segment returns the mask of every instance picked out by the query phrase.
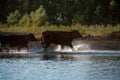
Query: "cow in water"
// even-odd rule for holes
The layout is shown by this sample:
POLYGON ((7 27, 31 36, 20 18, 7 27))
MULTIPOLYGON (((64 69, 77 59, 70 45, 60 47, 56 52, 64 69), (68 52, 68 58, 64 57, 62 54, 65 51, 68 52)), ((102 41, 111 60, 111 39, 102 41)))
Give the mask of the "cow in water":
POLYGON ((66 45, 70 47, 70 48, 74 48, 73 47, 72 43, 73 39, 80 38, 82 38, 82 35, 76 30, 71 30, 70 32, 62 31, 46 31, 42 33, 41 39, 41 43, 45 51, 47 51, 48 47, 49 49, 50 44, 53 44, 51 43, 56 44, 59 45, 57 44, 61 45, 62 48, 66 45))
POLYGON ((5 33, 0 33, 0 42, 1 46, 0 51, 3 51, 3 49, 7 49, 9 52, 9 48, 8 47, 12 48, 15 47, 18 49, 18 52, 21 48, 26 47, 28 50, 28 45, 29 41, 37 41, 37 40, 32 33, 26 34, 16 34, 12 33, 12 35, 10 32, 10 34, 3 32, 5 33))

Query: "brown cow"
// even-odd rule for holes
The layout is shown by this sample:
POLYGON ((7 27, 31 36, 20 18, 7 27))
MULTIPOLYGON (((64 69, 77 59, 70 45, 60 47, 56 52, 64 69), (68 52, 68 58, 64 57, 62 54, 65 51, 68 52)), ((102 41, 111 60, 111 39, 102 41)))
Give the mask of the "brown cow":
POLYGON ((82 35, 76 30, 71 30, 70 32, 60 31, 46 31, 42 33, 41 42, 42 45, 45 51, 46 51, 48 47, 49 47, 51 43, 59 45, 57 44, 60 44, 62 48, 66 45, 70 46, 70 48, 73 48, 72 43, 73 39, 78 38, 82 38, 82 35))
POLYGON ((5 33, 1 33, 0 36, 0 40, 1 46, 0 51, 2 51, 5 47, 8 51, 10 50, 6 47, 11 47, 9 48, 16 47, 19 51, 22 47, 26 47, 28 50, 28 45, 29 41, 36 41, 36 39, 32 33, 28 34, 13 34, 15 33, 10 34, 3 32, 5 33))

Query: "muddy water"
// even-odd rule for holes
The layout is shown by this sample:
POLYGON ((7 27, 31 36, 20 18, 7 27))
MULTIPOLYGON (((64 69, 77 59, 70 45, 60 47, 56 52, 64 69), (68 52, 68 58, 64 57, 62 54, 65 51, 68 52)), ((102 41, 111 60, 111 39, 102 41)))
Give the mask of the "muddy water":
POLYGON ((51 46, 48 51, 49 52, 44 52, 42 48, 38 43, 30 44, 30 48, 28 52, 24 49, 19 52, 15 50, 11 50, 11 52, 1 52, 0 55, 0 80, 119 80, 120 78, 120 46, 119 42, 105 42, 103 41, 99 43, 100 42, 86 41, 88 42, 81 41, 77 41, 73 43, 74 47, 74 50, 72 50, 68 47, 66 47, 63 49, 62 50, 60 46, 55 47, 57 46, 51 45, 51 46))

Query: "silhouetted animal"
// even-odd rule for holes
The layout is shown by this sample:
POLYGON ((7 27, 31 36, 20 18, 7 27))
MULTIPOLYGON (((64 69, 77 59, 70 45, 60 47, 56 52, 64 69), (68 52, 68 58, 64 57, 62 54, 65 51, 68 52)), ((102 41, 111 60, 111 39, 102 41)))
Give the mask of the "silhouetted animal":
POLYGON ((28 34, 26 34, 26 39, 27 37, 28 41, 37 41, 37 40, 34 35, 35 34, 30 33, 28 34))
POLYGON ((56 44, 60 44, 62 48, 66 45, 71 46, 69 47, 73 48, 72 43, 73 39, 78 38, 82 38, 82 35, 76 30, 71 30, 70 32, 62 31, 46 31, 42 33, 41 39, 41 43, 45 51, 46 51, 48 47, 49 47, 51 43, 56 44))
POLYGON ((2 34, 1 32, 0 36, 0 40, 1 46, 0 50, 2 51, 4 48, 8 50, 9 52, 9 48, 6 47, 8 47, 13 48, 11 47, 16 47, 19 51, 22 47, 26 47, 28 50, 28 45, 29 41, 36 41, 37 40, 32 33, 28 34, 21 35, 19 34, 12 34, 14 33, 10 34, 4 34, 6 33, 2 34))

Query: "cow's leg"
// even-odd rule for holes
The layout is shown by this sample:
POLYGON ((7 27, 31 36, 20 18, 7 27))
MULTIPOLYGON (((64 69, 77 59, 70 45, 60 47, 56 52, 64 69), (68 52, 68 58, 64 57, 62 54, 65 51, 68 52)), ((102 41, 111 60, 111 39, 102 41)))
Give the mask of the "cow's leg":
POLYGON ((17 51, 20 51, 22 47, 23 48, 26 46, 22 45, 18 45, 17 47, 17 51))
POLYGON ((44 49, 44 51, 47 51, 48 47, 49 49, 50 43, 46 43, 48 44, 45 44, 44 49))
POLYGON ((46 44, 42 44, 42 47, 45 48, 46 46, 46 44))
POLYGON ((61 49, 65 48, 64 47, 64 45, 61 45, 61 49))
POLYGON ((45 51, 46 45, 46 43, 45 42, 41 42, 41 44, 45 51))
POLYGON ((27 50, 28 52, 29 50, 29 45, 25 45, 25 47, 27 50))
POLYGON ((18 45, 17 50, 20 51, 21 47, 19 46, 18 45))
POLYGON ((76 50, 74 49, 72 44, 69 45, 73 52, 74 51, 76 50))
POLYGON ((43 48, 44 46, 44 42, 41 41, 41 44, 43 48))
POLYGON ((29 51, 29 46, 27 44, 26 49, 27 47, 27 51, 29 51))
POLYGON ((7 52, 9 52, 9 46, 6 47, 7 52))
POLYGON ((0 48, 0 52, 2 52, 2 48, 0 48))
POLYGON ((2 51, 3 49, 7 50, 8 53, 9 51, 9 45, 4 45, 2 51))
POLYGON ((5 47, 1 44, 0 52, 1 51, 2 52, 3 51, 3 47, 5 47))
POLYGON ((73 49, 73 45, 71 44, 69 45, 71 49, 73 49))
POLYGON ((1 49, 0 50, 2 53, 3 49, 7 50, 7 52, 9 52, 9 48, 7 48, 7 45, 3 44, 1 44, 1 49))
POLYGON ((45 43, 41 43, 41 44, 44 49, 45 52, 46 50, 46 44, 45 43))

